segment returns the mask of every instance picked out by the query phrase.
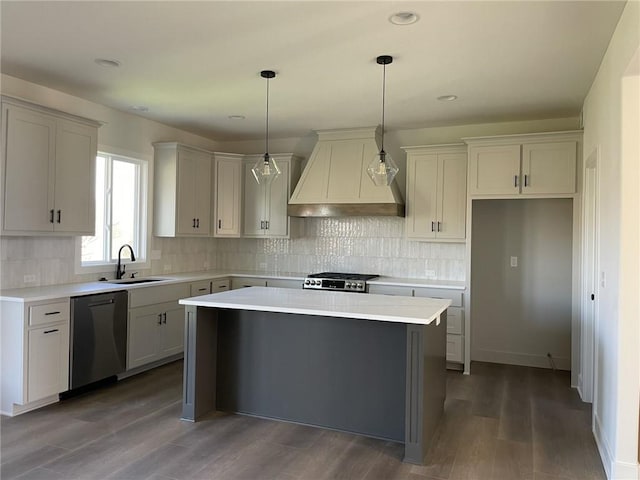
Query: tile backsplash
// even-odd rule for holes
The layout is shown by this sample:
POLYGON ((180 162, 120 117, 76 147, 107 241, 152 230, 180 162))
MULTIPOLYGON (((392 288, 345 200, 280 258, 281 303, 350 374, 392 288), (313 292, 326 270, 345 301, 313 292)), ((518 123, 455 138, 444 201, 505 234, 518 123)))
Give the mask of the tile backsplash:
MULTIPOLYGON (((332 270, 377 274, 400 277, 463 281, 465 277, 465 245, 456 243, 433 243, 409 241, 404 238, 404 219, 392 217, 348 217, 344 218, 309 218, 304 220, 303 237, 290 239, 225 239, 203 238, 152 238, 150 250, 161 251, 160 259, 151 259, 151 268, 146 270, 137 269, 140 276, 218 269, 253 270, 259 272, 294 272, 307 273, 332 270)), ((0 241, 0 287, 4 289, 44 285, 93 281, 104 275, 113 278, 113 271, 77 275, 74 270, 75 239, 66 237, 3 237, 0 241)))

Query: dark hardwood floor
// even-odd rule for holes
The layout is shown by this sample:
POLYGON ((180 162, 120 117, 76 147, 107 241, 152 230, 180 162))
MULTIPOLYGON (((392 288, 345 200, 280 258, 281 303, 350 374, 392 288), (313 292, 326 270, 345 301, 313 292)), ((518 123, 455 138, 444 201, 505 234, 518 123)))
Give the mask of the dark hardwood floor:
POLYGON ((1 479, 155 479, 367 479, 450 480, 459 479, 497 480, 585 480, 606 479, 590 429, 590 405, 581 403, 576 392, 569 387, 569 373, 539 369, 490 364, 473 364, 471 377, 449 371, 445 415, 429 454, 427 467, 401 463, 402 445, 333 431, 219 412, 196 424, 181 421, 182 363, 176 362, 96 391, 14 418, 1 417, 1 479))

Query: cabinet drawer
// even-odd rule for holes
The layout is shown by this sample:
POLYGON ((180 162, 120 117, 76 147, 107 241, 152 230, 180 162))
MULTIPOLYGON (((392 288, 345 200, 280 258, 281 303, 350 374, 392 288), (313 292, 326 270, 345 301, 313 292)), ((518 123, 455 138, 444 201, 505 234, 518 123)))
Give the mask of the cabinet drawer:
POLYGON ((211 288, 211 293, 226 291, 230 289, 231 283, 229 279, 227 278, 228 279, 223 279, 213 280, 211 283, 212 287, 211 288))
POLYGON ((193 282, 190 285, 190 296, 196 296, 205 295, 211 293, 211 282, 212 281, 208 280, 193 282))
POLYGON ((453 334, 462 335, 464 332, 464 309, 457 307, 449 307, 447 310, 447 334, 453 334))
POLYGON ((464 362, 463 348, 463 344, 464 336, 458 335, 447 334, 447 339, 446 360, 452 362, 456 362, 460 363, 464 362))
POLYGON ((70 318, 70 304, 68 300, 58 302, 40 305, 29 306, 29 325, 34 326, 67 320, 70 318))
POLYGON ((129 295, 129 308, 133 308, 146 305, 169 302, 188 297, 190 293, 190 288, 188 283, 182 283, 180 284, 175 284, 140 288, 130 290, 129 295))
POLYGON ((269 287, 285 288, 298 289, 302 289, 302 280, 278 279, 268 279, 265 284, 269 287))
POLYGON ((429 288, 414 288, 414 297, 424 297, 444 299, 448 299, 452 300, 451 307, 463 307, 463 302, 462 298, 464 292, 456 290, 439 289, 429 288))
POLYGON ((369 284, 369 293, 374 294, 390 295, 401 296, 412 296, 413 291, 411 287, 397 286, 381 285, 369 284))
POLYGON ((266 286, 266 278, 250 277, 232 277, 232 289, 236 289, 241 288, 255 286, 266 286))

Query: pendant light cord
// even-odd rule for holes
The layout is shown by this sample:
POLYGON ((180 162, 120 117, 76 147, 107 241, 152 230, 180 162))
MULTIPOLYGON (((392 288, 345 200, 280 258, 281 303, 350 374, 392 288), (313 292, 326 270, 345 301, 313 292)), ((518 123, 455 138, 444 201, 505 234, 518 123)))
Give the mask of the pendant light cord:
MULTIPOLYGON (((386 81, 386 62, 383 66, 383 83, 382 106, 382 124, 381 147, 381 152, 384 152, 384 145, 385 113, 385 103, 386 81)), ((382 157, 381 161, 384 161, 384 157, 382 157)))
POLYGON ((269 78, 267 78, 266 87, 266 127, 265 150, 265 161, 268 161, 268 153, 269 147, 268 149, 269 141, 269 78))

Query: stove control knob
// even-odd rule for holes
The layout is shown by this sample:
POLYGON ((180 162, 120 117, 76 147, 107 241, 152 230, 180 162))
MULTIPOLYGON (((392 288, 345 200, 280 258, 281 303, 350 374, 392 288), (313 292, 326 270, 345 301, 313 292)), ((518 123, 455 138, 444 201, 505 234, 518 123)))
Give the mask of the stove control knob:
POLYGON ((361 283, 359 283, 355 286, 359 289, 362 289, 363 288, 363 284, 361 283))
POLYGON ((346 288, 351 288, 352 284, 350 282, 346 282, 345 285, 346 288))
POLYGON ((306 279, 304 283, 306 284, 304 285, 309 285, 311 283, 309 279, 306 279))
POLYGON ((315 284, 319 286, 320 284, 321 286, 321 282, 320 280, 316 280, 315 283, 315 284))

